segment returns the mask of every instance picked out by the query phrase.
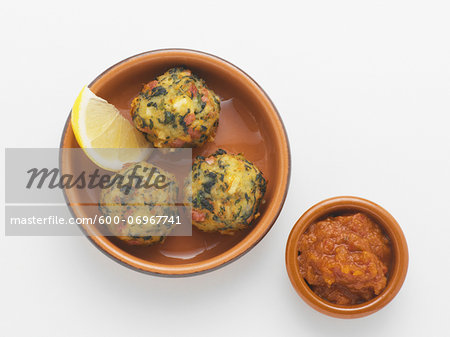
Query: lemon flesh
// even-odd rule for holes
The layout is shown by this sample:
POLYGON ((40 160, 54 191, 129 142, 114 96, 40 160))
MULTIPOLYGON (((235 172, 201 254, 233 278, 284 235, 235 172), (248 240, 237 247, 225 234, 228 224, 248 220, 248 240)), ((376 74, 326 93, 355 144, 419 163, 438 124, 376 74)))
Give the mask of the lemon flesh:
POLYGON ((145 139, 144 135, 135 128, 126 118, 122 116, 117 108, 103 99, 97 96, 88 88, 84 87, 81 91, 72 108, 71 121, 73 130, 78 143, 85 152, 88 157, 97 165, 105 169, 112 171, 117 171, 121 169, 125 163, 137 162, 145 160, 149 157, 151 152, 150 143, 145 139))

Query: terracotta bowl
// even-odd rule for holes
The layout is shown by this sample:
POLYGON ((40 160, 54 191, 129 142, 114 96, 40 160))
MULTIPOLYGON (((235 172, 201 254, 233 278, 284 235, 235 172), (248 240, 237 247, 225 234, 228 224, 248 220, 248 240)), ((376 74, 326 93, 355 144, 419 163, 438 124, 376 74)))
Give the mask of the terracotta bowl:
MULTIPOLYGON (((242 153, 259 167, 268 181, 268 186, 265 198, 266 203, 261 207, 261 215, 249 229, 231 236, 199 232, 195 227, 191 237, 170 237, 161 245, 146 247, 129 246, 116 238, 99 235, 89 236, 90 241, 107 255, 126 266, 139 271, 166 276, 189 275, 210 271, 231 262, 248 251, 258 243, 270 229, 276 220, 284 203, 290 179, 290 153, 288 140, 282 120, 275 107, 267 95, 257 83, 240 69, 228 62, 215 56, 196 51, 172 49, 151 51, 128 58, 116 64, 97 77, 89 86, 92 91, 116 106, 124 116, 129 116, 131 102, 145 84, 172 67, 182 65, 187 67, 204 79, 209 87, 221 97, 221 116, 215 141, 199 148, 194 149, 193 156, 210 154, 219 148, 235 153, 242 153)), ((63 148, 75 148, 79 147, 73 133, 69 115, 62 135, 60 163, 62 172, 69 172, 74 167, 74 157, 63 148)), ((80 196, 78 190, 66 190, 66 199, 74 216, 80 217, 93 216, 77 204, 80 196)), ((90 201, 94 206, 98 201, 98 195, 92 195, 90 201)), ((86 232, 92 229, 82 226, 82 230, 86 232)), ((84 165, 93 165, 87 158, 84 165)))
POLYGON ((405 279, 408 266, 408 247, 403 232, 394 218, 382 207, 370 201, 357 197, 344 196, 331 198, 320 202, 307 210, 295 224, 288 238, 286 249, 286 267, 292 285, 303 300, 313 308, 322 313, 339 318, 356 318, 366 316, 379 310, 388 304, 398 293, 405 279), (392 247, 393 255, 386 288, 377 296, 371 300, 358 305, 346 306, 333 304, 323 299, 314 293, 301 275, 299 269, 297 244, 301 236, 311 224, 328 216, 334 216, 351 212, 362 212, 374 219, 390 239, 392 247))

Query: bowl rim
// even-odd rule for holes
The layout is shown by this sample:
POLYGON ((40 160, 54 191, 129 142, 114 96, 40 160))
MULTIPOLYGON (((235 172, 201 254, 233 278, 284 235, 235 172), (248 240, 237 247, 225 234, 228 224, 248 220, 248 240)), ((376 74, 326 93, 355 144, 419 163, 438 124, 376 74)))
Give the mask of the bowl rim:
MULTIPOLYGON (((277 123, 281 132, 278 137, 282 142, 283 151, 282 156, 284 159, 286 174, 283 175, 284 179, 283 184, 285 186, 282 195, 277 201, 278 205, 272 217, 259 233, 251 235, 256 226, 236 245, 218 255, 199 262, 176 265, 165 265, 142 260, 139 258, 132 256, 133 264, 129 259, 123 260, 124 254, 121 254, 121 249, 116 246, 103 236, 90 236, 82 225, 77 225, 80 229, 93 245, 103 253, 110 258, 124 266, 133 270, 152 275, 168 277, 180 277, 197 275, 212 271, 227 265, 247 253, 262 240, 273 226, 277 219, 284 205, 289 188, 291 173, 291 154, 289 141, 286 129, 278 110, 268 95, 256 81, 241 69, 230 62, 212 54, 192 49, 178 48, 163 48, 140 53, 124 59, 109 67, 94 79, 88 86, 89 88, 99 81, 101 78, 125 63, 144 57, 160 53, 172 53, 177 54, 182 53, 207 58, 213 61, 220 62, 233 70, 249 83, 254 86, 267 101, 267 103, 274 113, 272 117, 277 123), (243 245, 236 253, 234 247, 243 245)), ((67 140, 67 131, 71 122, 71 110, 68 116, 61 136, 59 156, 59 165, 61 170, 63 166, 63 159, 62 152, 67 140)), ((67 205, 72 215, 76 218, 76 212, 70 204, 70 201, 65 190, 62 191, 67 205)))
POLYGON ((390 213, 376 203, 363 198, 352 196, 337 196, 320 201, 311 207, 297 220, 290 233, 286 244, 285 257, 286 269, 292 285, 300 297, 310 306, 321 313, 338 318, 357 318, 369 315, 379 310, 388 304, 396 296, 403 284, 406 277, 409 260, 407 243, 401 227, 390 213), (393 251, 393 261, 387 285, 381 294, 366 302, 357 305, 347 306, 334 304, 323 299, 313 292, 299 272, 297 256, 297 244, 300 237, 311 224, 326 215, 345 210, 359 211, 370 215, 390 238, 393 251))

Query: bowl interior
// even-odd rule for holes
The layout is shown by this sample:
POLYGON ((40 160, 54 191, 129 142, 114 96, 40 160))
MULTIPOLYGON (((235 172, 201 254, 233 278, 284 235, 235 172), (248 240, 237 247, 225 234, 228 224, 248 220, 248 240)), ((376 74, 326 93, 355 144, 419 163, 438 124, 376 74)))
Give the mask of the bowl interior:
MULTIPOLYGON (((211 268, 211 261, 238 246, 234 254, 228 254, 220 263, 235 257, 245 251, 268 231, 275 220, 283 204, 288 185, 289 173, 289 153, 286 135, 279 117, 273 105, 265 94, 249 77, 232 65, 224 61, 206 54, 186 51, 162 51, 140 55, 125 60, 109 69, 92 82, 90 87, 93 92, 116 106, 125 117, 129 118, 131 102, 144 85, 173 66, 185 66, 205 80, 207 85, 221 97, 221 115, 215 141, 199 148, 193 149, 193 156, 210 154, 219 148, 235 153, 242 153, 260 168, 268 182, 265 198, 266 203, 261 207, 261 217, 256 220, 251 229, 243 231, 231 236, 201 232, 194 228, 191 237, 168 237, 163 244, 150 247, 142 247, 130 246, 113 237, 101 238, 101 245, 114 246, 118 254, 131 258, 137 258, 140 264, 149 266, 162 265, 177 266, 205 262, 205 269, 211 268)), ((62 148, 75 148, 79 146, 74 136, 70 123, 68 123, 63 137, 62 148)), ((62 152, 62 167, 70 171, 74 163, 70 155, 62 152)), ((68 202, 75 203, 80 199, 79 191, 67 190, 68 202)), ((76 206, 71 206, 77 216, 82 216, 85 210, 76 206)), ((90 198, 93 204, 98 202, 98 193, 91 193, 90 198)), ((85 158, 83 165, 93 166, 89 159, 85 158)))

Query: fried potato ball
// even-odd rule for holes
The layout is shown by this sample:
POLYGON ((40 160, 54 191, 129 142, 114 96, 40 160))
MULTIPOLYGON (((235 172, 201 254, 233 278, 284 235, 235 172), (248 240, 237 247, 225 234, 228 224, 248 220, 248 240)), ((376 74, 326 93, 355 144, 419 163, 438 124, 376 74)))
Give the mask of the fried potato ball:
POLYGON ((132 102, 131 114, 135 127, 145 134, 148 141, 152 143, 154 147, 162 148, 195 147, 214 140, 219 121, 220 107, 220 101, 218 96, 206 86, 205 81, 194 74, 190 70, 178 67, 170 70, 145 85, 139 94, 132 102))
POLYGON ((176 225, 176 221, 170 221, 170 217, 176 217, 178 213, 175 205, 178 193, 178 188, 175 176, 147 162, 140 162, 126 166, 111 178, 111 185, 101 190, 99 202, 99 209, 103 216, 109 216, 110 221, 105 221, 106 226, 111 233, 129 244, 136 245, 151 245, 164 241, 176 225), (156 216, 167 216, 169 221, 162 221, 156 216), (155 184, 157 178, 159 183, 155 184))
POLYGON ((185 183, 185 194, 188 202, 192 203, 192 224, 201 230, 208 232, 219 232, 223 234, 234 234, 236 231, 250 227, 252 221, 259 216, 258 210, 266 190, 266 181, 259 169, 241 154, 229 154, 220 148, 217 152, 206 158, 201 156, 196 158, 193 164, 192 175, 185 183), (190 196, 190 187, 193 192, 190 196))

